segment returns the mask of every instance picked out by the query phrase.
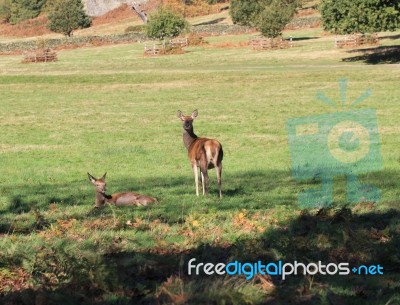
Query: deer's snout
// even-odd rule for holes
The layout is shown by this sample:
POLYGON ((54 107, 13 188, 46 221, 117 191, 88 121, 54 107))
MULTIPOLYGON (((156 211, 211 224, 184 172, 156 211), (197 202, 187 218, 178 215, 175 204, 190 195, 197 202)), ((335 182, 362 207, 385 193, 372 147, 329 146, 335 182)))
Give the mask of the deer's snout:
POLYGON ((101 193, 105 193, 106 189, 107 188, 103 185, 100 185, 96 186, 97 191, 101 193))

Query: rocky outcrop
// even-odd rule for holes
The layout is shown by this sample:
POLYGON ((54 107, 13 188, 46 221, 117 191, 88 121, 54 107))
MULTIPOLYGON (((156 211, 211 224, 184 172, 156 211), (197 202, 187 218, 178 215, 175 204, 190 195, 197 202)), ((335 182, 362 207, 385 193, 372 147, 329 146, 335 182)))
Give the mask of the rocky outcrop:
MULTIPOLYGON (((123 4, 127 3, 128 4, 133 1, 127 0, 82 0, 84 4, 86 11, 89 16, 99 16, 104 14, 118 7, 123 4)), ((135 2, 140 3, 144 3, 148 1, 149 0, 135 0, 135 2)))

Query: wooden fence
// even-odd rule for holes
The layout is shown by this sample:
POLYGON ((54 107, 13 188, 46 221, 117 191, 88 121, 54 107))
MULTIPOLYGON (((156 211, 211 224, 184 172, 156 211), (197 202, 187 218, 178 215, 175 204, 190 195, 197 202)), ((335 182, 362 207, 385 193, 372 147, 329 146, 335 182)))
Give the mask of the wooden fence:
POLYGON ((273 38, 257 37, 250 39, 250 45, 252 46, 253 50, 262 50, 279 49, 288 48, 293 46, 293 41, 291 36, 288 40, 281 37, 273 38))
POLYGON ((165 51, 165 46, 161 43, 154 43, 154 44, 149 46, 147 43, 146 43, 144 47, 144 54, 147 55, 153 56, 158 55, 163 52, 164 49, 165 51))
POLYGON ((170 45, 174 48, 178 47, 182 48, 188 46, 188 38, 186 37, 184 38, 178 38, 172 39, 169 41, 170 45))
POLYGON ((49 49, 44 49, 46 50, 43 50, 32 52, 25 53, 23 61, 25 63, 29 63, 48 62, 53 62, 58 60, 57 52, 49 49))
POLYGON ((367 35, 358 34, 354 35, 346 35, 343 37, 338 38, 337 36, 335 39, 335 47, 338 48, 352 48, 368 44, 377 44, 379 39, 377 34, 367 35))
POLYGON ((187 37, 185 38, 177 38, 166 41, 165 40, 161 43, 145 44, 144 49, 144 54, 150 56, 155 56, 159 55, 166 54, 171 50, 181 49, 184 47, 188 46, 188 39, 187 37))

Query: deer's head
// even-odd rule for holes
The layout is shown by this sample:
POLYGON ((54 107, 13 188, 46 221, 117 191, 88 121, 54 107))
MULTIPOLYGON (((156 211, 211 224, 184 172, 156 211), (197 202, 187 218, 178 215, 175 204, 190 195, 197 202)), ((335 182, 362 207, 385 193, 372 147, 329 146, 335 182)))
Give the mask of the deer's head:
POLYGON ((97 179, 91 175, 92 174, 87 173, 90 181, 95 187, 96 188, 96 192, 98 192, 102 194, 105 194, 106 190, 106 180, 105 182, 106 174, 108 173, 106 173, 99 179, 97 179))
POLYGON ((198 115, 198 109, 194 110, 190 116, 186 116, 179 110, 178 109, 177 116, 183 123, 183 128, 188 131, 192 130, 193 128, 193 121, 198 115))

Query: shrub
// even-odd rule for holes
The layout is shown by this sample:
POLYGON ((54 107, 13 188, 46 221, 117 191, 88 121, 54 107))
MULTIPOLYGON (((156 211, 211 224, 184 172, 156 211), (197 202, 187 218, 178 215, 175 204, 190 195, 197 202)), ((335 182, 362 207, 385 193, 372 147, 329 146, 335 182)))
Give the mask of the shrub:
POLYGON ((5 22, 9 22, 11 17, 11 0, 0 0, 0 23, 5 22))
POLYGON ((264 36, 272 38, 280 35, 285 26, 289 23, 293 16, 297 7, 301 2, 298 0, 258 0, 254 1, 238 0, 232 0, 230 12, 233 22, 238 24, 256 27, 264 36))
POLYGON ((191 46, 198 46, 202 45, 207 44, 207 40, 206 42, 201 35, 197 33, 190 33, 188 36, 188 45, 191 46))
POLYGON ((399 0, 323 0, 320 7, 324 29, 339 34, 362 33, 386 31, 393 31, 400 28, 400 5, 399 0))
POLYGON ((46 1, 47 0, 10 0, 11 4, 10 5, 10 16, 9 20, 12 24, 16 24, 24 20, 25 20, 37 17, 40 13, 42 7, 46 1))
POLYGON ((281 1, 273 1, 270 6, 265 7, 261 14, 261 19, 259 23, 258 28, 261 32, 263 36, 273 38, 281 35, 284 28, 291 20, 295 12, 297 4, 295 0, 290 3, 285 3, 281 1))
POLYGON ((233 22, 239 24, 249 26, 256 26, 258 22, 258 17, 262 11, 262 5, 260 1, 255 1, 235 0, 231 0, 230 12, 233 22))
POLYGON ((163 39, 167 37, 175 37, 186 31, 189 27, 188 22, 184 18, 168 9, 161 7, 155 13, 151 15, 147 24, 146 25, 146 32, 147 36, 152 38, 163 39))
POLYGON ((62 33, 67 36, 71 36, 74 30, 81 28, 85 28, 91 26, 91 19, 86 14, 81 0, 56 0, 49 13, 49 24, 48 26, 50 30, 55 32, 62 33))

